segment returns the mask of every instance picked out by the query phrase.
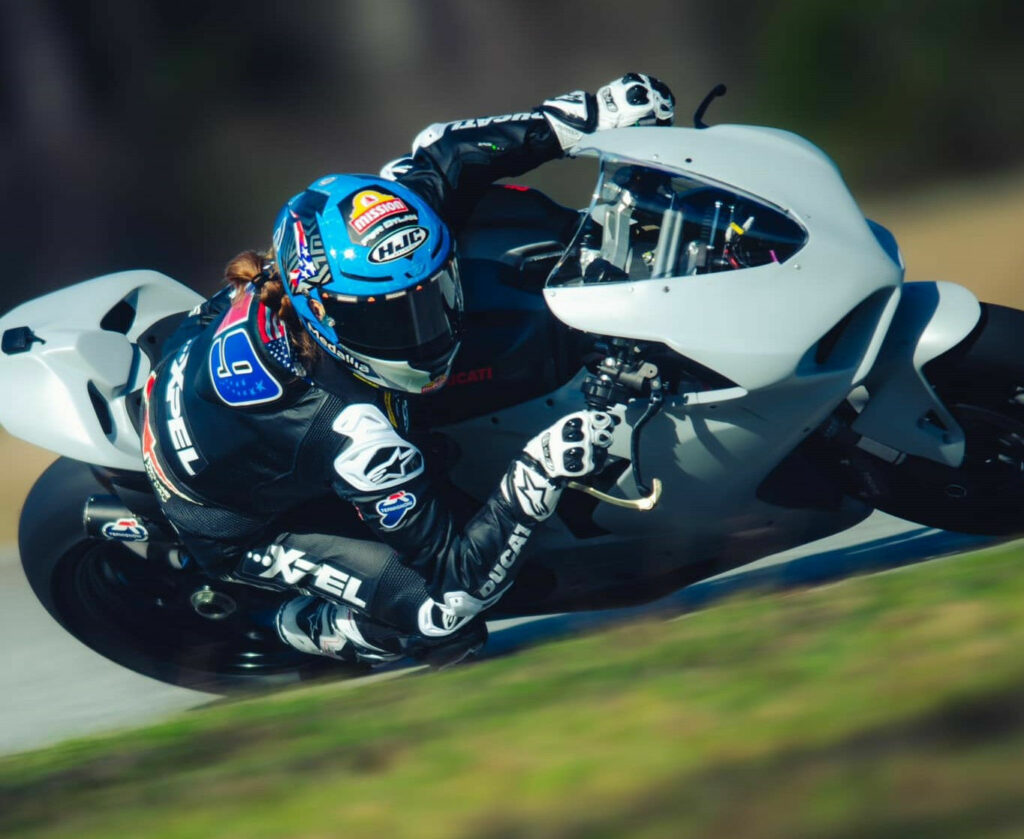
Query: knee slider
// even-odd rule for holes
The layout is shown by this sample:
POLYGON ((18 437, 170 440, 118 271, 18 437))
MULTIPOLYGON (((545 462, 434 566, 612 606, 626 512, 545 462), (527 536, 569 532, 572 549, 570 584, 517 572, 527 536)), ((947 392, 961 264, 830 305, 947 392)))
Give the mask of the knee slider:
POLYGON ((442 669, 460 662, 478 651, 486 642, 488 635, 486 625, 482 618, 477 618, 462 626, 450 634, 440 637, 429 638, 424 636, 419 636, 409 639, 406 650, 407 654, 419 661, 437 669, 442 669))

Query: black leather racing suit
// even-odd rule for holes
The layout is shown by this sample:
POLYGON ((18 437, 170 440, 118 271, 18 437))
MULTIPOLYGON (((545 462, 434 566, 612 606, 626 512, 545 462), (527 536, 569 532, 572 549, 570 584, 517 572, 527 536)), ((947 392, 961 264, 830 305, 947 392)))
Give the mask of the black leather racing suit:
MULTIPOLYGON (((436 489, 422 452, 410 439, 405 398, 360 382, 327 358, 307 372, 292 360, 285 328, 251 291, 229 296, 227 289, 191 313, 168 343, 168 352, 147 383, 144 402, 144 459, 147 472, 164 509, 189 551, 207 572, 301 595, 279 612, 276 626, 283 640, 305 651, 347 658, 385 659, 416 646, 444 645, 456 634, 481 625, 472 619, 507 590, 518 568, 520 551, 536 521, 497 489, 460 531, 436 489), (331 533, 331 522, 283 531, 282 517, 332 490, 355 507, 374 539, 355 539, 331 533), (225 386, 243 388, 228 403, 217 394, 225 386)), ((560 146, 541 113, 525 113, 435 125, 422 134, 412 155, 391 166, 397 180, 421 194, 454 227, 464 220, 487 185, 500 177, 519 174, 561 154, 560 146)))

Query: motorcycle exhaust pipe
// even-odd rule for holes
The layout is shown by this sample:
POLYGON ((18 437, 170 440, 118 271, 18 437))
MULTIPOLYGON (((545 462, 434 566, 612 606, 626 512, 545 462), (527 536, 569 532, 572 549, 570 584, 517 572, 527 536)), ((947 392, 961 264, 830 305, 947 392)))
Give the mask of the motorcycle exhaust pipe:
POLYGON ((93 495, 87 499, 83 512, 83 524, 87 536, 110 541, 143 543, 153 541, 168 541, 166 531, 157 524, 134 513, 116 495, 93 495))

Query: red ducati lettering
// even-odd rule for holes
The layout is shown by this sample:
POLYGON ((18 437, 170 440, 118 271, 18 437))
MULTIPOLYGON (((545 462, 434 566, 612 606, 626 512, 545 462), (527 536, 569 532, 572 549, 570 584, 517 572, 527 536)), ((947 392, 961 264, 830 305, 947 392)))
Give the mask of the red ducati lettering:
POLYGON ((475 384, 493 380, 493 368, 488 367, 465 371, 460 371, 452 374, 449 380, 449 386, 475 384))

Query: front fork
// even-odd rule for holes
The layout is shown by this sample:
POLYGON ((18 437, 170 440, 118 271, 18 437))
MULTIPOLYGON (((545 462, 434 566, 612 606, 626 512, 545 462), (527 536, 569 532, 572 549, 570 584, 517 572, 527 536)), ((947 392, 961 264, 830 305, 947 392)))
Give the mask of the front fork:
POLYGON ((595 363, 581 385, 588 407, 594 410, 608 412, 613 405, 624 403, 634 396, 647 396, 648 406, 632 429, 630 441, 630 458, 633 478, 640 498, 626 499, 611 495, 579 482, 571 480, 567 486, 611 505, 639 511, 652 511, 660 500, 662 489, 661 481, 655 477, 649 486, 641 475, 639 449, 642 430, 660 410, 664 401, 664 386, 656 365, 640 357, 641 347, 632 342, 611 338, 601 347, 606 351, 604 357, 595 363))

